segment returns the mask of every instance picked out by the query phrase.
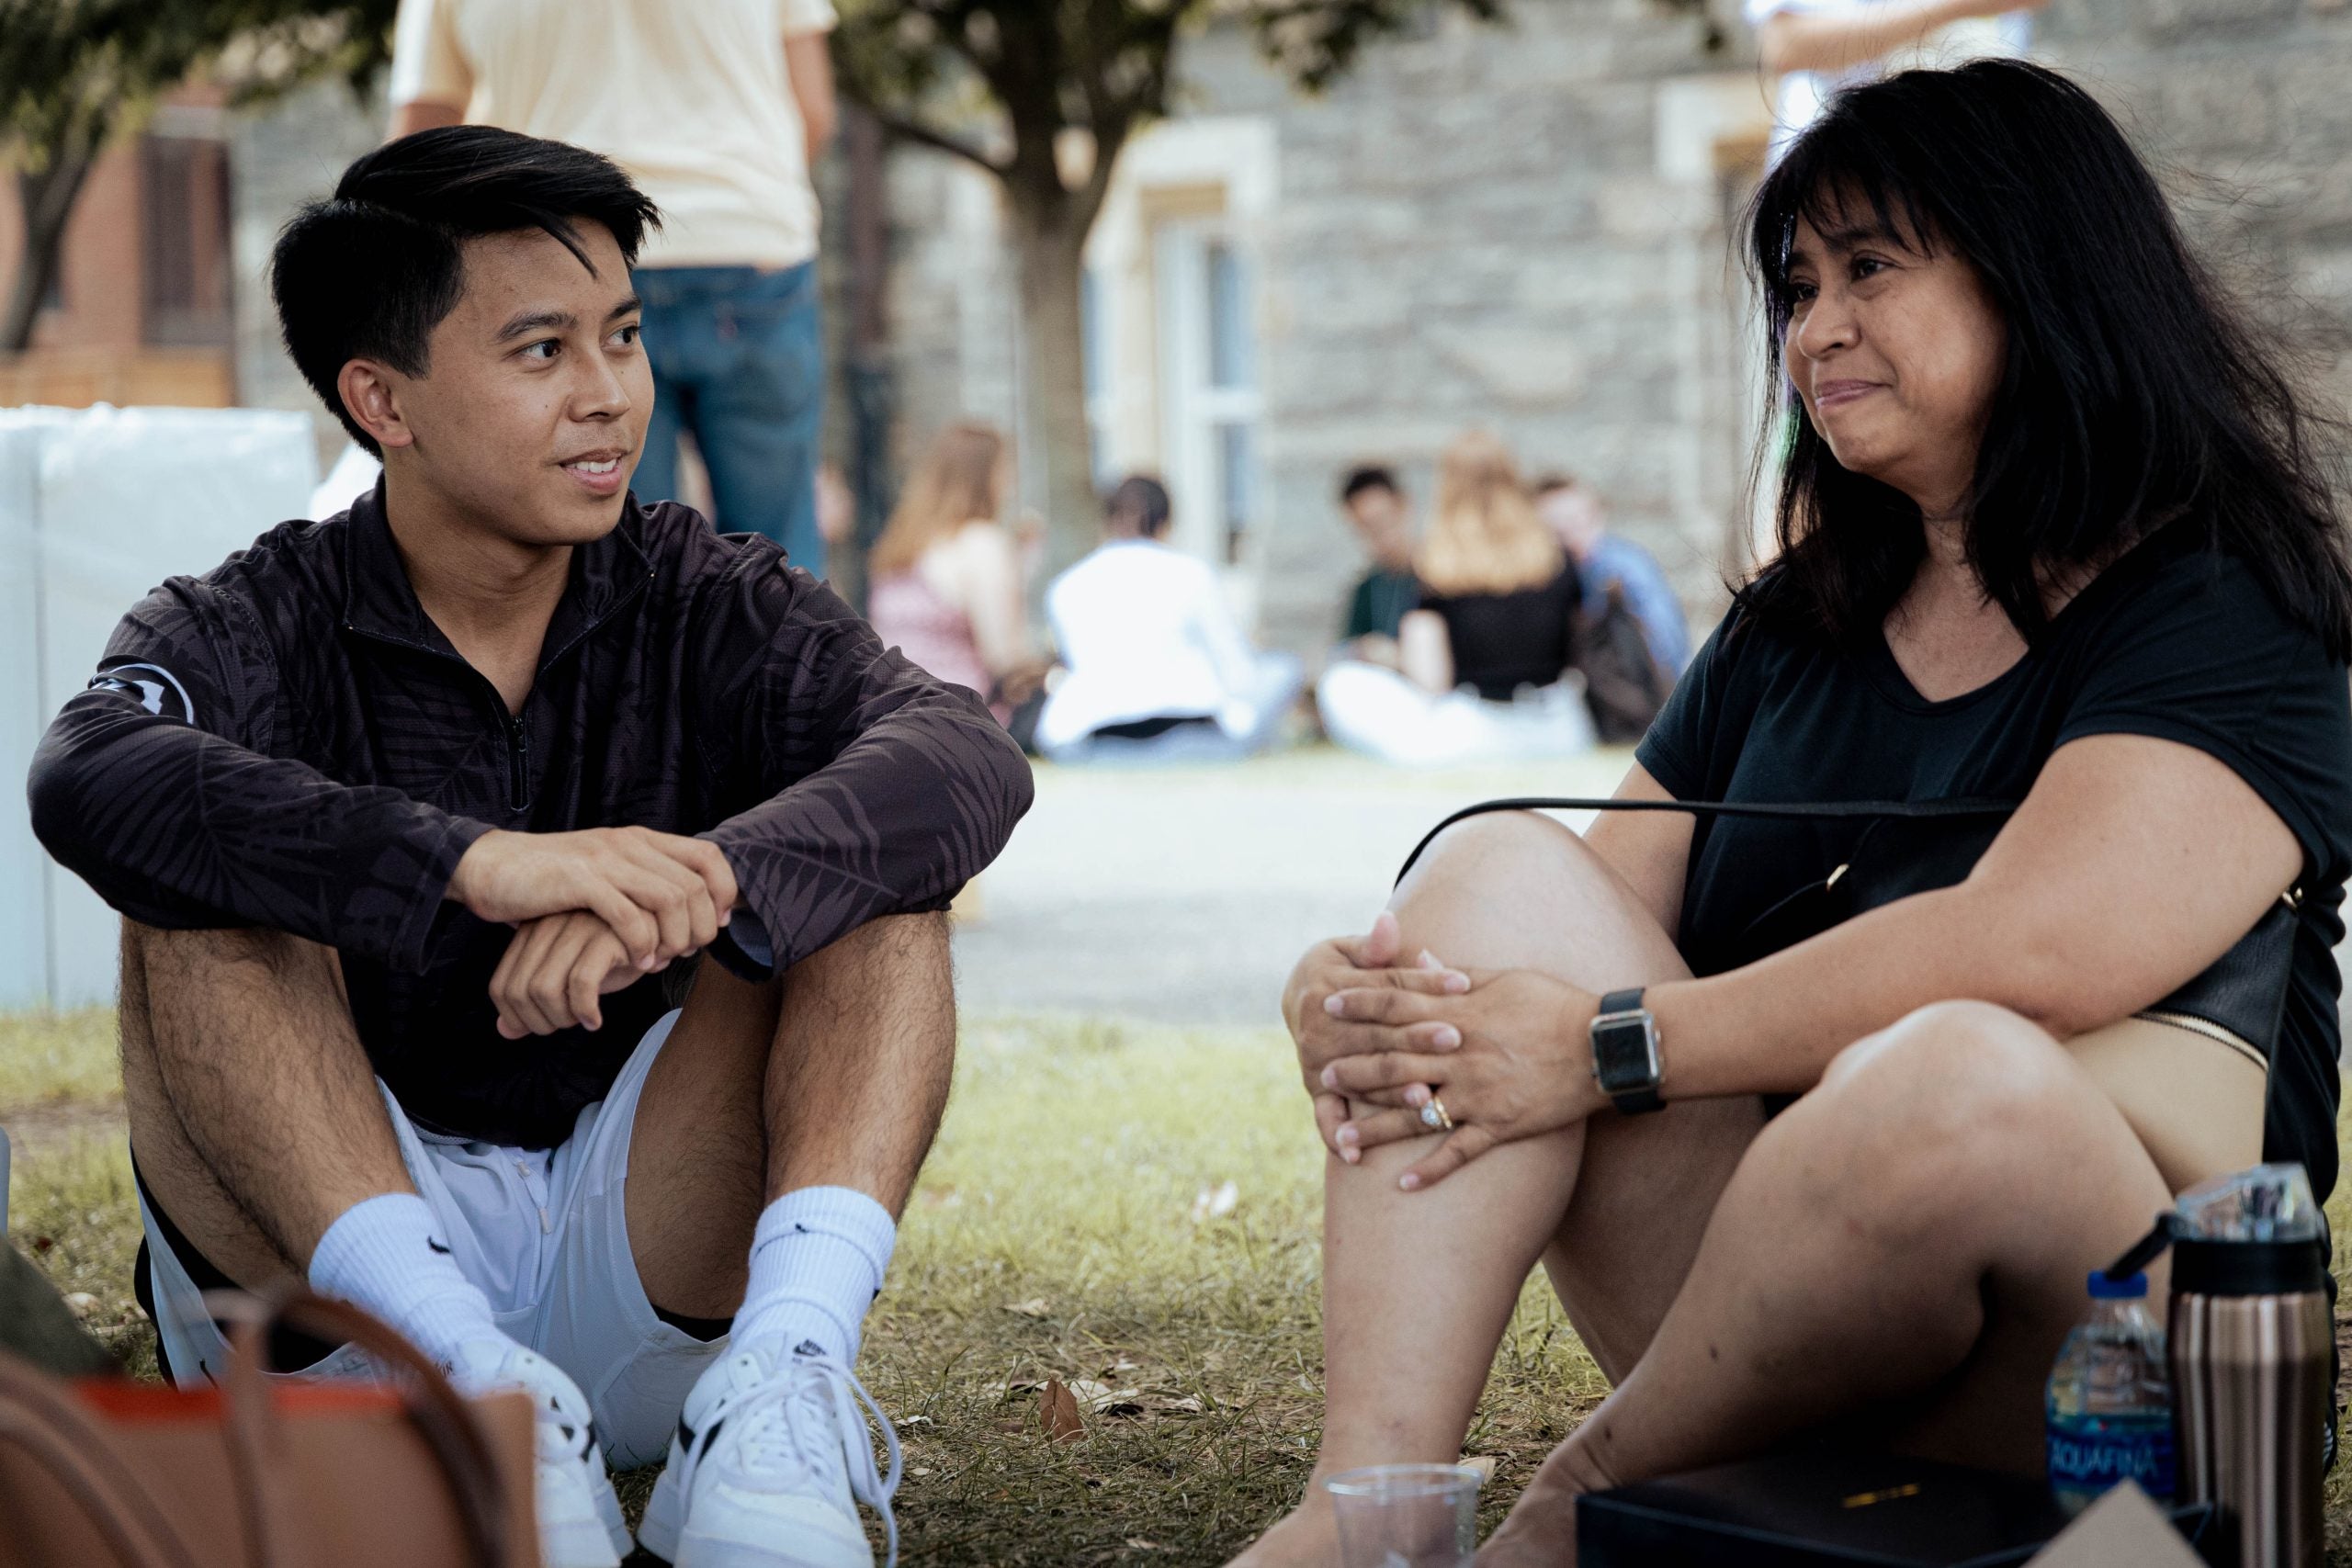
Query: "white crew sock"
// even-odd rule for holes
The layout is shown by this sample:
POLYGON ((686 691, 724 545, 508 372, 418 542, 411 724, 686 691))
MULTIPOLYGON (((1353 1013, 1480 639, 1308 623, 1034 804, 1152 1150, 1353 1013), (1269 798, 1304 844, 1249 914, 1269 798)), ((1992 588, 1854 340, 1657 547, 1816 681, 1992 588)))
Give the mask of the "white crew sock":
POLYGON ((895 1246, 896 1226, 888 1211, 866 1194, 842 1187, 816 1187, 789 1192, 768 1204, 755 1228, 746 1297, 730 1330, 733 1344, 780 1336, 802 1354, 806 1347, 851 1365, 856 1360, 865 1315, 879 1292, 895 1246))
POLYGON ((503 1338, 484 1292, 457 1267, 446 1235, 424 1199, 413 1193, 386 1193, 352 1205, 331 1224, 315 1249, 309 1270, 310 1284, 321 1293, 350 1301, 389 1323, 444 1367, 456 1363, 459 1348, 469 1343, 503 1338))

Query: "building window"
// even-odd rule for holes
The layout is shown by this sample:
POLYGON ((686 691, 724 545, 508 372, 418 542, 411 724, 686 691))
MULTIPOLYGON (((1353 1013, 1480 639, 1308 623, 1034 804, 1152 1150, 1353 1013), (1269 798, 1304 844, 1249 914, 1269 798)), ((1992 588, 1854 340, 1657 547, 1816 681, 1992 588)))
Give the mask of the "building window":
POLYGON ((1164 445, 1179 515, 1179 541, 1228 565, 1241 562, 1260 524, 1258 433, 1263 400, 1258 384, 1254 275, 1249 257, 1221 219, 1183 219, 1159 224, 1155 245, 1162 347, 1161 370, 1164 445))
POLYGON ((166 346, 224 346, 232 341, 231 206, 227 147, 221 141, 208 138, 151 135, 140 141, 144 341, 166 346))
POLYGON ((1110 370, 1104 286, 1091 266, 1081 274, 1080 311, 1081 352, 1092 477, 1097 491, 1106 493, 1118 482, 1113 439, 1114 389, 1110 370))

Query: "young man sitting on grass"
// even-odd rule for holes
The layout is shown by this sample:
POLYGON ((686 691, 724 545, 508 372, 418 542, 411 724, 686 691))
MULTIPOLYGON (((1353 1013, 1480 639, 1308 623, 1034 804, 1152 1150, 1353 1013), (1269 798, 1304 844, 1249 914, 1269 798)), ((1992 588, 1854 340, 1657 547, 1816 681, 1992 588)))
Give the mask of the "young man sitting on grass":
MULTIPOLYGON (((41 840, 127 917, 120 1014, 125 1085, 145 1232, 141 1284, 175 1379, 211 1376, 224 1348, 199 1291, 297 1276, 386 1317, 475 1390, 521 1387, 539 1404, 537 1504, 548 1564, 614 1564, 630 1545, 604 1466, 670 1461, 644 1520, 644 1546, 683 1565, 870 1564, 857 1502, 889 1510, 851 1366, 948 1088, 955 1018, 944 908, 998 852, 1032 797, 1026 763, 976 696, 924 676, 772 544, 627 493, 653 400, 628 267, 656 212, 613 163, 577 148, 478 127, 413 135, 363 157, 281 236, 272 282, 292 358, 356 439, 384 458, 382 484, 341 516, 279 526, 205 576, 168 581, 124 618, 89 689, 64 707, 36 758, 31 797, 41 840)), ((310 1347, 315 1376, 364 1371, 350 1348, 310 1347)))

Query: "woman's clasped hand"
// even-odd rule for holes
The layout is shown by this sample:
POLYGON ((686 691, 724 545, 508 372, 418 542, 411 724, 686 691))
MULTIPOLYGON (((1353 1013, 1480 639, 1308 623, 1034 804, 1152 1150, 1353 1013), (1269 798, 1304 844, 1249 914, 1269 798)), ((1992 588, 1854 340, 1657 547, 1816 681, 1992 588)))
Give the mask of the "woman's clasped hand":
POLYGON ((1432 1184, 1497 1145, 1573 1125, 1608 1104, 1593 1076, 1589 1031, 1599 1003, 1594 995, 1532 969, 1467 970, 1452 967, 1427 951, 1407 964, 1394 915, 1384 911, 1368 936, 1322 942, 1303 959, 1293 979, 1290 1015, 1306 1089, 1315 1097, 1317 1124, 1327 1146, 1344 1162, 1358 1163, 1364 1150, 1428 1134, 1450 1122, 1444 1141, 1401 1174, 1398 1184, 1409 1190, 1432 1184), (1432 1101, 1442 1108, 1439 1118, 1428 1117, 1432 1101))

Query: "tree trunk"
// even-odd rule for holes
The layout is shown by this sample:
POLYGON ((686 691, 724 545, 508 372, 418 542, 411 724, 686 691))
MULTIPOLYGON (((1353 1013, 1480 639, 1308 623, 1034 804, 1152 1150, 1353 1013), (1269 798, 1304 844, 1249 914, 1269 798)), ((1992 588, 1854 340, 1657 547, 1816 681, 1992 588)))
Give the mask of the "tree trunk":
POLYGON ((835 588, 863 613, 867 604, 866 561, 897 499, 889 437, 897 416, 894 378, 888 355, 887 293, 889 262, 886 130, 873 114, 855 103, 843 106, 842 148, 848 177, 844 229, 848 241, 851 307, 844 375, 850 428, 849 484, 855 501, 853 548, 838 553, 849 558, 829 562, 835 588))
POLYGON ((1097 540, 1101 503, 1095 489, 1086 407, 1081 310, 1083 252, 1087 225, 1079 211, 1088 204, 1067 197, 1039 205, 1023 201, 1016 190, 1012 209, 1019 276, 1025 409, 1033 439, 1023 458, 1041 465, 1049 571, 1057 571, 1085 554, 1097 540))
POLYGON ((53 149, 46 164, 40 172, 18 171, 19 207, 24 226, 15 279, 4 316, 0 316, 0 353, 17 354, 28 349, 41 305, 57 274, 65 230, 83 186, 96 155, 95 141, 85 143, 77 139, 74 144, 53 149))

